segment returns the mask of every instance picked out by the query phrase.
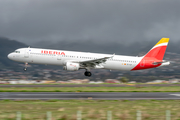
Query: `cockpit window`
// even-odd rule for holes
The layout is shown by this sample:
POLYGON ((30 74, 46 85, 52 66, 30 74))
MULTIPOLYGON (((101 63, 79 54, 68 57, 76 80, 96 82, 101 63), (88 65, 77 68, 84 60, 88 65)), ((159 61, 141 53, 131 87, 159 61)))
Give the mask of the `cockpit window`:
POLYGON ((20 53, 20 51, 15 51, 15 53, 20 53))

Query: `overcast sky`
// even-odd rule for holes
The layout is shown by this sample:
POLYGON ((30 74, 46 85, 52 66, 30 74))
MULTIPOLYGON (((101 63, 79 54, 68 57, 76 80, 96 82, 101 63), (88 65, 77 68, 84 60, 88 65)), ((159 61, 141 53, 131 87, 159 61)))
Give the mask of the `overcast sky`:
POLYGON ((174 41, 180 40, 180 0, 0 0, 0 36, 6 37, 20 41, 26 43, 31 43, 42 40, 57 41, 67 40, 70 41, 85 40, 83 41, 92 40, 102 42, 121 42, 128 41, 149 40, 153 40, 157 39, 157 41, 162 37, 170 37, 171 40, 174 41))

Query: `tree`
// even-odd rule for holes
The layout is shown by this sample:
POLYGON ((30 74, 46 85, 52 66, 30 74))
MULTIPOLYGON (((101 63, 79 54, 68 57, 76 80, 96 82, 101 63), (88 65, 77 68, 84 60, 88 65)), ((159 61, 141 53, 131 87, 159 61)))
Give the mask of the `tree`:
POLYGON ((129 79, 125 77, 121 77, 123 78, 120 78, 120 82, 125 83, 126 83, 130 80, 129 79))

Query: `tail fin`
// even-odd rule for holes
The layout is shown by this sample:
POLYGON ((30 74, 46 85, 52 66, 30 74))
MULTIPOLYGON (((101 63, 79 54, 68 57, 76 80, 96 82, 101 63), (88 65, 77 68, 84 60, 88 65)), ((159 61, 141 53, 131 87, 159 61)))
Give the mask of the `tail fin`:
POLYGON ((158 60, 163 60, 164 55, 169 41, 169 38, 162 38, 151 50, 143 57, 148 57, 152 58, 152 57, 158 60))
POLYGON ((132 70, 140 70, 145 69, 158 67, 164 64, 165 66, 166 64, 169 65, 169 62, 168 62, 165 64, 163 60, 164 55, 169 41, 169 38, 162 38, 148 53, 144 56, 143 56, 141 60, 132 70))

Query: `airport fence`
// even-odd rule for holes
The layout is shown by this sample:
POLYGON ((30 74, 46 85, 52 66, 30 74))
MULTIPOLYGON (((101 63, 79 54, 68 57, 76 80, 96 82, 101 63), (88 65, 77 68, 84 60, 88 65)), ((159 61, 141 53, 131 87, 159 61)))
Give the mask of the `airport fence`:
POLYGON ((53 114, 51 111, 49 111, 45 113, 31 113, 31 114, 20 112, 14 113, 14 115, 7 114, 0 118, 2 120, 180 120, 180 116, 173 115, 170 110, 166 110, 164 113, 164 115, 155 116, 150 113, 148 114, 138 110, 138 111, 135 112, 135 114, 131 115, 122 114, 118 116, 113 114, 112 111, 107 111, 107 114, 101 115, 102 116, 95 114, 87 115, 81 111, 77 111, 73 117, 68 117, 64 115, 65 116, 58 117, 54 115, 53 114))

